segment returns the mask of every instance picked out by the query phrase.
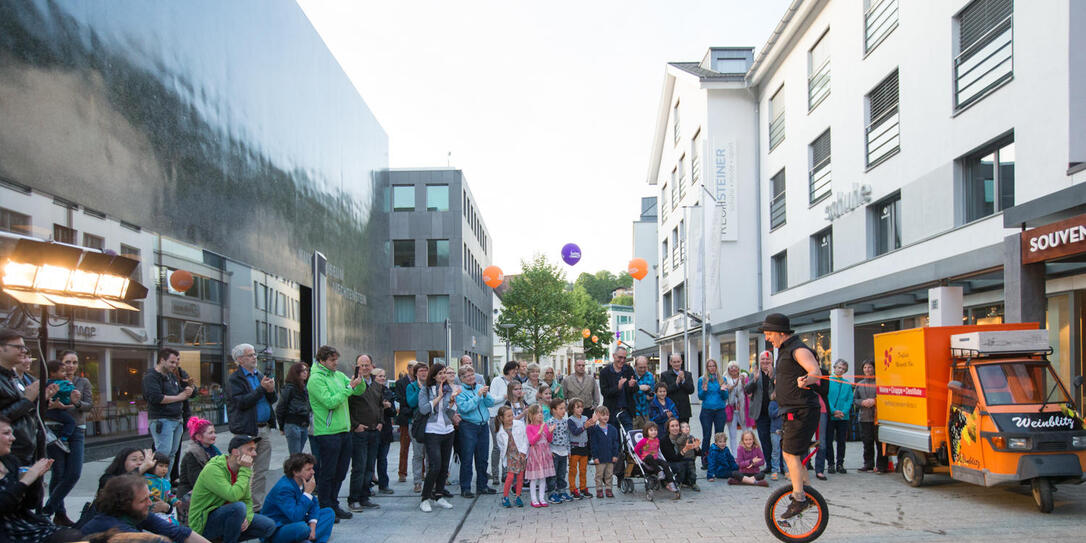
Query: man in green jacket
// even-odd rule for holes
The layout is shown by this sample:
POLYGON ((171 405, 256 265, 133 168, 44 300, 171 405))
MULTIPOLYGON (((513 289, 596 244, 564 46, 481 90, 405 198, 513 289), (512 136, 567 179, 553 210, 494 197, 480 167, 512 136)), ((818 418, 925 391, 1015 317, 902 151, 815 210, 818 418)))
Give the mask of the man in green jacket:
POLYGON ((317 363, 312 367, 307 386, 313 417, 313 440, 317 454, 317 491, 321 508, 329 507, 335 512, 337 519, 350 519, 353 515, 339 507, 338 497, 341 486, 346 476, 352 453, 352 444, 349 433, 350 423, 348 400, 350 396, 364 394, 367 385, 359 375, 350 380, 344 373, 337 371, 339 354, 335 348, 325 345, 317 350, 317 363))
POLYGON ((254 513, 250 489, 253 462, 260 437, 237 435, 230 440, 227 454, 211 458, 201 472, 193 488, 189 511, 189 527, 210 540, 220 540, 224 543, 234 543, 245 540, 270 538, 276 530, 275 522, 266 516, 254 513))

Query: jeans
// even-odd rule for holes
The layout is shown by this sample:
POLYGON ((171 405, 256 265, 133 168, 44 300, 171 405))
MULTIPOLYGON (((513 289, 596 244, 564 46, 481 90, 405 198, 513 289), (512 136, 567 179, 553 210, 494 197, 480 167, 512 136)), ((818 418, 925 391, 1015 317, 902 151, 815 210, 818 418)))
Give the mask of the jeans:
MULTIPOLYGON (((267 543, 295 543, 308 541, 310 530, 309 523, 302 521, 285 524, 279 527, 274 536, 269 539, 267 543)), ((313 543, 327 543, 330 537, 335 519, 335 515, 333 510, 329 508, 322 508, 319 513, 316 529, 316 538, 313 543)))
POLYGON ((568 470, 568 463, 569 457, 552 453, 552 457, 555 469, 555 475, 546 479, 546 493, 558 492, 559 493, 563 492, 568 488, 568 484, 566 480, 566 474, 568 470))
POLYGON ((439 498, 434 493, 435 489, 442 489, 448 477, 449 465, 454 439, 453 433, 439 434, 426 433, 424 443, 426 451, 426 475, 421 498, 433 500, 439 498))
POLYGON ((49 457, 55 461, 51 471, 51 475, 49 487, 49 498, 44 510, 46 514, 66 513, 64 499, 71 491, 80 478, 83 466, 85 437, 85 430, 77 427, 69 439, 70 453, 65 454, 55 447, 48 447, 49 457))
POLYGON ((76 425, 74 417, 65 409, 50 409, 45 412, 45 419, 49 421, 59 423, 61 427, 54 433, 58 438, 66 442, 76 429, 76 425))
POLYGON ((252 539, 264 539, 272 536, 276 529, 275 522, 268 517, 255 513, 246 531, 241 531, 241 527, 246 518, 247 509, 245 502, 233 502, 222 506, 209 513, 204 531, 201 535, 210 540, 221 539, 223 543, 232 543, 252 539))
MULTIPOLYGON (((815 458, 815 473, 824 473, 826 460, 826 447, 820 446, 817 451, 815 458)), ((821 413, 819 421, 818 434, 823 440, 826 435, 827 417, 827 413, 821 413)))
POLYGON ((412 469, 413 483, 417 485, 422 485, 424 481, 425 471, 425 447, 424 443, 412 439, 412 469))
POLYGON ((773 444, 770 430, 771 424, 771 420, 767 412, 763 412, 756 422, 757 433, 761 447, 767 460, 767 465, 763 467, 769 471, 771 462, 770 461, 776 451, 779 451, 779 446, 773 444))
POLYGON ((288 449, 288 454, 291 455, 303 452, 308 436, 306 428, 294 424, 286 423, 283 429, 286 438, 288 449))
POLYGON ((459 481, 462 492, 470 491, 472 479, 472 466, 473 460, 476 476, 476 489, 482 490, 488 487, 488 478, 487 474, 490 432, 486 424, 477 424, 462 420, 457 433, 459 442, 460 460, 459 481))
POLYGON ((380 439, 379 432, 375 430, 368 430, 360 432, 351 432, 352 448, 351 472, 348 502, 367 502, 370 497, 370 484, 375 470, 380 439))
POLYGON ((847 433, 850 421, 846 420, 829 420, 827 424, 827 432, 823 440, 824 447, 826 450, 826 457, 830 466, 843 467, 847 433), (836 443, 836 452, 834 449, 833 444, 836 443))
POLYGON ((184 427, 179 419, 155 419, 150 422, 150 432, 153 439, 154 447, 155 451, 165 453, 170 459, 170 466, 172 470, 175 454, 179 449, 184 427))
POLYGON ((680 485, 684 484, 692 486, 696 484, 696 470, 693 459, 685 459, 680 461, 668 463, 674 476, 676 485, 680 485))
POLYGON ((338 497, 342 483, 346 476, 351 459, 352 443, 350 433, 345 432, 329 435, 313 435, 310 445, 316 445, 315 449, 319 452, 316 476, 317 480, 317 492, 321 507, 338 508, 338 497))
POLYGON ((772 452, 769 462, 773 473, 783 473, 784 461, 783 463, 782 452, 780 447, 781 439, 780 431, 775 432, 771 432, 770 437, 772 445, 772 452))
POLYGON ((702 429, 703 434, 702 445, 702 451, 703 457, 707 457, 709 446, 714 442, 713 438, 714 432, 723 432, 727 423, 726 420, 726 412, 724 408, 716 409, 707 409, 703 408, 699 415, 699 419, 702 429))
POLYGON ((376 466, 377 472, 378 489, 387 489, 390 483, 388 473, 388 453, 392 442, 381 439, 379 443, 376 466))

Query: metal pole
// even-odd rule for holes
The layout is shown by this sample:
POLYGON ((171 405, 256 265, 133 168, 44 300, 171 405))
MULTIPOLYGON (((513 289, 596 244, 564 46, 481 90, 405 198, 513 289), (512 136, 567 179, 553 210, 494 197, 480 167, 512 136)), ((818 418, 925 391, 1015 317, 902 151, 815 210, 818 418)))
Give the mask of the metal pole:
POLYGON ((47 406, 48 398, 45 390, 48 379, 48 370, 46 362, 48 346, 48 305, 41 305, 41 325, 39 329, 39 341, 40 357, 38 361, 39 375, 38 383, 39 391, 35 413, 37 417, 38 427, 36 435, 35 459, 41 459, 46 457, 46 440, 42 418, 47 406))
POLYGON ((684 289, 683 292, 684 297, 683 302, 683 357, 687 371, 690 371, 688 331, 689 328, 688 303, 689 298, 688 293, 689 288, 688 267, 685 248, 689 223, 687 211, 690 206, 684 206, 683 229, 679 242, 680 256, 683 262, 684 289))
MULTIPOLYGON (((702 360, 705 361, 709 358, 708 339, 708 325, 707 290, 707 271, 709 256, 709 244, 712 238, 713 232, 705 232, 703 235, 703 248, 701 278, 701 306, 702 320, 701 324, 702 344, 702 360)), ((703 210, 703 231, 708 223, 705 219, 710 208, 707 201, 703 210)))

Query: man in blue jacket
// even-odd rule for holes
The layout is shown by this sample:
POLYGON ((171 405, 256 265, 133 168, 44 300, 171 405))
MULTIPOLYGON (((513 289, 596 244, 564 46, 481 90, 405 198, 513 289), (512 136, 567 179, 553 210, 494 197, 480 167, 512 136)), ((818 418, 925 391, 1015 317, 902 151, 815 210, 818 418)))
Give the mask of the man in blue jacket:
POLYGON ((260 512, 266 492, 266 474, 270 464, 271 450, 269 431, 277 426, 273 408, 277 400, 274 381, 257 370, 258 359, 253 346, 249 344, 239 344, 230 351, 239 368, 228 377, 226 389, 229 429, 235 435, 245 435, 259 437, 251 481, 251 494, 254 512, 260 512))
POLYGON ((326 543, 330 538, 334 523, 338 521, 332 508, 320 508, 317 499, 312 495, 316 485, 314 474, 315 459, 311 454, 297 453, 287 458, 283 465, 284 475, 272 489, 266 498, 263 514, 275 521, 278 528, 273 537, 266 543, 292 543, 308 540, 317 543, 326 543))

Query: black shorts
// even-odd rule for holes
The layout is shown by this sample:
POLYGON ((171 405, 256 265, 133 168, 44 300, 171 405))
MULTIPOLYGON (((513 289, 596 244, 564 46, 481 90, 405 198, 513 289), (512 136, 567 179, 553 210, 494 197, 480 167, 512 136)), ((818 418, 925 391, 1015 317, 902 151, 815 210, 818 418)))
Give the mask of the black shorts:
POLYGON ((809 451, 820 420, 820 408, 816 407, 795 408, 786 413, 782 414, 782 425, 781 448, 783 452, 794 455, 803 456, 809 451))

